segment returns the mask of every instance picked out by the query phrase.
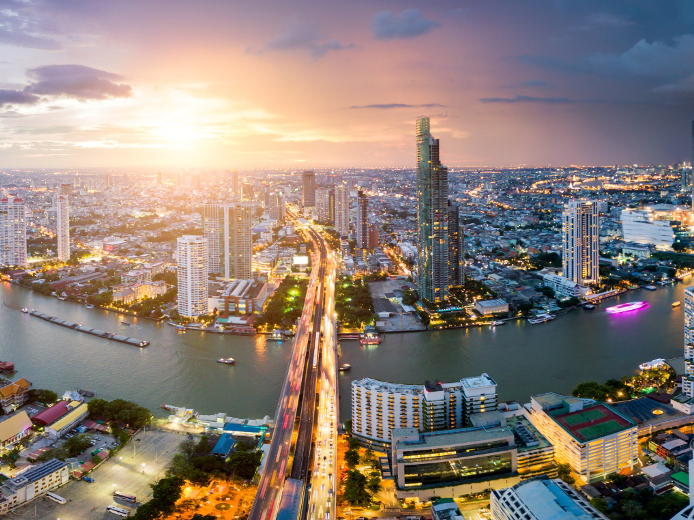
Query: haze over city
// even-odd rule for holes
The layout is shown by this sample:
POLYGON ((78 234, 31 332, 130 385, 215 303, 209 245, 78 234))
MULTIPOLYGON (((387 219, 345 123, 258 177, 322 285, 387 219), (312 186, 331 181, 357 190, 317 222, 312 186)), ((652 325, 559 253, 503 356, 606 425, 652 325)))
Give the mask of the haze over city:
POLYGON ((688 1, 581 2, 568 0, 523 2, 309 1, 120 1, 116 2, 4 0, 0 12, 0 50, 2 59, 0 163, 8 167, 163 167, 252 168, 277 167, 406 167, 414 164, 410 140, 415 117, 429 116, 444 142, 448 166, 667 164, 688 159, 687 126, 694 88, 694 9, 688 1))

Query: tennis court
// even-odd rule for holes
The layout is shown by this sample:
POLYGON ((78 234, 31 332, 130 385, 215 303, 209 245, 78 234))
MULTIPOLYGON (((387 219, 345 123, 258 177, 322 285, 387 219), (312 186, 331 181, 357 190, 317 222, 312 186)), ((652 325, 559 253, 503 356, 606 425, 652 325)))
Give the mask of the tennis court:
POLYGON ((589 422, 606 417, 605 413, 598 409, 592 409, 584 412, 566 416, 562 418, 568 425, 573 427, 577 425, 589 422))
POLYGON ((602 437, 614 433, 623 429, 623 426, 613 419, 611 419, 604 422, 578 429, 577 432, 586 439, 602 437))

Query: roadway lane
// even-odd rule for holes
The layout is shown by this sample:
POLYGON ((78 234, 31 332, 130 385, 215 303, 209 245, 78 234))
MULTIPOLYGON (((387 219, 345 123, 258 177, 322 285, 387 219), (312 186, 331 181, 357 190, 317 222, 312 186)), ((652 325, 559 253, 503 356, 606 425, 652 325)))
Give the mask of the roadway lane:
MULTIPOLYGON (((317 292, 322 282, 319 269, 314 269, 311 274, 303 312, 295 335, 292 354, 278 403, 278 407, 275 418, 275 427, 265 467, 259 483, 258 490, 248 520, 272 520, 279 504, 289 458, 292 437, 307 356, 309 331, 315 326, 312 319, 317 292)), ((317 265, 324 260, 316 253, 313 258, 313 265, 317 265)))

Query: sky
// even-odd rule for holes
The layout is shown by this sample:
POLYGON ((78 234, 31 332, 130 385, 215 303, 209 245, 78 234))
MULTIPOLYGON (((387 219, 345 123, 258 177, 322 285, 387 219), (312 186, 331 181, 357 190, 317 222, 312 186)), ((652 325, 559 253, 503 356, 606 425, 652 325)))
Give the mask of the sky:
POLYGON ((486 1, 440 0, 419 1, 403 0, 0 0, 0 168, 246 168, 414 167, 416 117, 430 116, 433 135, 441 140, 441 161, 450 167, 645 164, 667 164, 692 160, 691 126, 694 119, 694 2, 687 0, 492 0, 486 1))

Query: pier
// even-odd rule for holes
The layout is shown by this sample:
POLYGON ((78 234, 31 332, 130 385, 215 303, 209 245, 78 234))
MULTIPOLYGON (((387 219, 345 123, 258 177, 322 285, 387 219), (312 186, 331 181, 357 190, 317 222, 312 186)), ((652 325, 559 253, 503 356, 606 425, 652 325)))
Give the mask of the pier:
POLYGON ((73 322, 68 321, 36 311, 32 310, 29 314, 42 320, 74 330, 102 338, 107 339, 134 346, 141 347, 145 347, 149 345, 149 341, 142 340, 87 327, 73 322))

